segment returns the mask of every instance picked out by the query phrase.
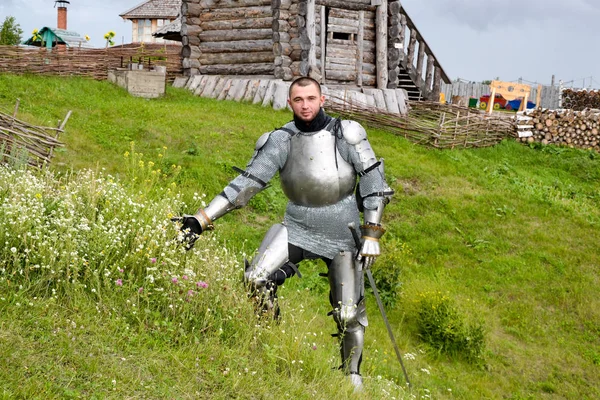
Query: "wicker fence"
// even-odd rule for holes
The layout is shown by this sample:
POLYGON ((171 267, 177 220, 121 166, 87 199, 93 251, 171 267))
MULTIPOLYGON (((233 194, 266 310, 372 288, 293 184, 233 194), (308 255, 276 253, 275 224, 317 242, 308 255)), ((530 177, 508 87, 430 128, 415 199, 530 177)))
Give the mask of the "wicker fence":
POLYGON ((504 139, 516 137, 516 123, 513 115, 491 114, 471 108, 434 102, 409 102, 409 112, 406 116, 376 110, 364 104, 342 98, 338 98, 326 103, 326 109, 345 118, 357 120, 369 126, 381 129, 406 138, 414 143, 436 148, 477 148, 494 146, 504 139))
POLYGON ((59 139, 59 135, 62 133, 71 113, 70 110, 65 117, 56 128, 43 126, 36 126, 20 120, 16 118, 19 103, 18 100, 12 115, 0 111, 0 162, 7 163, 16 163, 23 162, 35 167, 42 167, 50 163, 55 148, 65 146, 59 139))
POLYGON ((142 63, 145 68, 157 65, 166 67, 168 81, 172 81, 182 74, 181 51, 181 46, 175 45, 169 45, 147 44, 148 45, 120 46, 98 49, 70 48, 55 48, 51 51, 41 48, 29 48, 14 46, 0 46, 0 73, 6 72, 17 73, 29 73, 66 76, 86 76, 101 80, 107 78, 108 70, 128 66, 131 61, 142 63))

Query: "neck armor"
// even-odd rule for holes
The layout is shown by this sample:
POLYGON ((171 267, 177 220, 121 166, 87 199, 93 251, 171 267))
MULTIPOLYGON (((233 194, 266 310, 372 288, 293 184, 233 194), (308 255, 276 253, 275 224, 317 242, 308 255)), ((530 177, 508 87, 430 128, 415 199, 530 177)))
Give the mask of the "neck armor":
POLYGON ((322 107, 319 112, 313 120, 308 123, 300 119, 294 114, 294 123, 297 128, 302 132, 316 132, 326 128, 326 127, 332 119, 332 118, 324 112, 322 107))

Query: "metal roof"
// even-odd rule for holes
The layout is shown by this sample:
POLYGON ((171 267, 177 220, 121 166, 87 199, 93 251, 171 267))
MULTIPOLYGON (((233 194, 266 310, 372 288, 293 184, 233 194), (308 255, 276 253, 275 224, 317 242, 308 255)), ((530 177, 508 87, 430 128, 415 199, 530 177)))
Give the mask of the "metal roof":
POLYGON ((182 0, 147 0, 118 15, 125 19, 133 19, 146 18, 150 19, 155 18, 175 18, 180 13, 182 2, 182 0))
POLYGON ((76 32, 61 29, 46 27, 41 28, 38 33, 42 40, 34 40, 33 36, 23 42, 23 44, 36 46, 40 47, 43 46, 50 48, 57 44, 64 44, 70 47, 74 47, 91 48, 87 41, 76 32))
POLYGON ((163 38, 167 40, 182 41, 181 30, 181 16, 179 15, 176 19, 169 24, 163 26, 153 33, 152 36, 159 38, 163 38))

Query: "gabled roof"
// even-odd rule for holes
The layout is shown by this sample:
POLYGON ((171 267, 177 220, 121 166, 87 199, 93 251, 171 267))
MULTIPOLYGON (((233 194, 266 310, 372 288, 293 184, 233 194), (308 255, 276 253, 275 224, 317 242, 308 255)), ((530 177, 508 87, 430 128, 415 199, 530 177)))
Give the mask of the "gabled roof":
POLYGON ((150 19, 155 18, 175 18, 180 13, 182 2, 182 0, 147 0, 142 3, 118 15, 125 19, 131 19, 146 18, 150 19))
POLYGON ((163 26, 155 31, 152 35, 153 36, 158 38, 162 38, 167 40, 182 41, 181 30, 181 14, 176 19, 169 24, 163 26))
POLYGON ((35 41, 33 36, 22 43, 26 45, 43 46, 50 48, 57 44, 64 44, 70 47, 76 47, 89 48, 93 47, 87 43, 86 39, 80 36, 77 32, 64 30, 55 28, 44 27, 38 32, 38 36, 42 38, 35 41))

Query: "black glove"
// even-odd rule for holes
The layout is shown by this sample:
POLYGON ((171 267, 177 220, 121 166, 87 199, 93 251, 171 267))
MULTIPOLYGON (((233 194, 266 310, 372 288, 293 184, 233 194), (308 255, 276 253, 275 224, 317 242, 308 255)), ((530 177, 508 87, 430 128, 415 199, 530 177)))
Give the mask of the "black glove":
POLYGON ((185 243, 185 249, 189 251, 194 245, 195 241, 199 238, 203 231, 200 223, 197 218, 192 215, 185 214, 180 217, 175 217, 171 218, 172 221, 183 223, 180 229, 183 233, 183 237, 181 241, 185 243))

